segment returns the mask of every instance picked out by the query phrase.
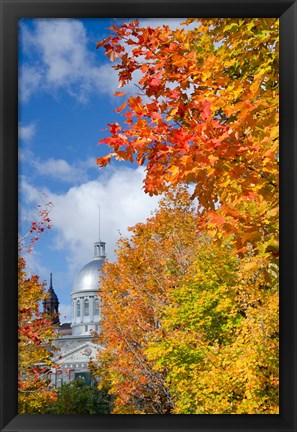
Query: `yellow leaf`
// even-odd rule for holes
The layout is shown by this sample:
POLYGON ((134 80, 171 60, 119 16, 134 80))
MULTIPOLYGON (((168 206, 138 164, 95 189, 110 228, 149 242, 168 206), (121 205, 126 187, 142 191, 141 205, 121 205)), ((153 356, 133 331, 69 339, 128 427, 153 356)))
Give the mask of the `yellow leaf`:
POLYGON ((258 269, 258 264, 255 262, 251 262, 249 263, 248 263, 243 266, 243 270, 248 272, 249 271, 253 271, 257 269, 258 269))

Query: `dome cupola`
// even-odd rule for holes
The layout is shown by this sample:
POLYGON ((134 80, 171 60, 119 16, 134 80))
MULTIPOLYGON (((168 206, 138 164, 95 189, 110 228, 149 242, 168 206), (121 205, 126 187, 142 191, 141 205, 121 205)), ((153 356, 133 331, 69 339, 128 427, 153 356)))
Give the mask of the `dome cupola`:
POLYGON ((98 295, 99 285, 99 276, 106 257, 105 252, 105 243, 100 240, 94 243, 94 254, 93 259, 82 268, 76 277, 74 281, 72 293, 72 299, 73 311, 72 315, 73 317, 71 326, 73 335, 84 335, 89 334, 91 330, 95 331, 99 331, 99 322, 100 318, 99 313, 99 299, 98 295))
POLYGON ((82 268, 76 277, 74 281, 73 289, 72 294, 77 293, 89 291, 98 291, 99 277, 99 273, 106 257, 105 252, 105 243, 100 241, 94 243, 94 255, 93 259, 82 268))

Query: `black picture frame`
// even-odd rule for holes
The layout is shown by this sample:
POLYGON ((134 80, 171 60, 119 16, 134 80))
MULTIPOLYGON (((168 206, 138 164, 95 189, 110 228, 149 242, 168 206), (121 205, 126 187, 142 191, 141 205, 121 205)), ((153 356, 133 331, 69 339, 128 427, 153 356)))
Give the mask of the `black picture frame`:
POLYGON ((148 0, 144 1, 56 0, 0 0, 1 24, 1 131, 0 162, 1 166, 0 195, 1 263, 0 286, 1 352, 1 424, 1 431, 107 431, 111 432, 122 431, 232 431, 296 431, 296 386, 297 382, 296 357, 296 248, 297 244, 296 227, 297 186, 296 181, 297 156, 296 147, 297 121, 296 97, 297 73, 297 1, 275 0, 239 0, 235 1, 191 0, 148 0), (18 168, 18 88, 17 55, 18 51, 17 26, 18 18, 107 17, 216 17, 280 17, 280 111, 281 115, 280 130, 280 182, 281 186, 280 201, 280 241, 281 249, 280 272, 280 313, 281 317, 280 334, 281 347, 280 362, 280 415, 148 415, 81 416, 73 415, 17 415, 17 260, 18 168))

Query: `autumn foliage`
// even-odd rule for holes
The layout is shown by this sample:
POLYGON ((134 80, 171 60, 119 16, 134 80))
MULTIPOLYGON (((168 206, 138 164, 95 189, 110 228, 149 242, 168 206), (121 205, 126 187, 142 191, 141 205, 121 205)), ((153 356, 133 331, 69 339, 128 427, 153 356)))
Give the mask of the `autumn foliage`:
POLYGON ((119 246, 117 263, 106 265, 102 285, 103 319, 101 342, 106 348, 99 357, 103 367, 98 369, 116 395, 115 412, 225 414, 273 414, 278 412, 278 280, 279 126, 278 72, 279 21, 274 18, 187 19, 183 26, 174 30, 168 27, 141 27, 137 20, 112 27, 110 36, 96 45, 103 48, 118 72, 120 90, 115 93, 122 103, 116 110, 123 119, 109 125, 109 134, 99 142, 108 146, 110 153, 96 160, 101 168, 114 158, 145 165, 144 189, 149 195, 167 192, 168 184, 173 188, 154 217, 132 229, 132 241, 122 240, 119 246), (182 192, 185 207, 180 207, 180 187, 183 183, 191 186, 191 199, 198 198, 199 210, 194 211, 182 192), (126 85, 134 82, 134 88, 130 94, 124 91, 126 85))
POLYGON ((125 127, 117 123, 109 124, 110 135, 100 141, 110 147, 112 153, 98 159, 99 166, 104 166, 113 157, 122 160, 135 160, 139 165, 146 163, 145 191, 151 194, 162 192, 167 182, 176 185, 182 182, 195 184, 193 196, 198 197, 204 214, 203 228, 207 227, 218 237, 235 233, 236 249, 244 251, 248 243, 252 243, 262 253, 271 252, 277 255, 278 247, 277 229, 278 215, 278 19, 234 19, 188 19, 187 24, 196 23, 196 28, 190 30, 186 28, 173 30, 166 26, 156 28, 140 27, 137 21, 111 28, 114 34, 96 45, 104 47, 108 56, 118 63, 113 67, 118 70, 120 86, 124 86, 132 79, 135 72, 141 73, 141 78, 135 87, 138 94, 131 94, 117 110, 125 119, 125 127))
POLYGON ((100 297, 102 304, 101 336, 99 342, 106 348, 98 354, 99 364, 97 374, 110 388, 110 392, 116 396, 114 413, 136 413, 141 412, 162 414, 171 412, 173 405, 166 383, 166 373, 154 370, 147 358, 145 350, 151 340, 159 332, 164 307, 169 303, 169 294, 184 276, 190 263, 192 264, 198 245, 195 229, 195 213, 185 192, 176 198, 172 192, 162 203, 156 215, 148 220, 146 224, 139 224, 131 228, 132 236, 131 240, 121 239, 117 249, 118 258, 116 263, 105 263, 104 273, 101 279, 100 297))
POLYGON ((47 404, 55 401, 57 397, 56 390, 51 389, 48 372, 52 366, 51 355, 53 349, 52 342, 57 335, 50 318, 40 312, 40 303, 45 299, 45 287, 39 280, 38 275, 30 275, 26 266, 25 253, 31 253, 33 244, 38 240, 39 236, 45 229, 50 228, 50 220, 48 216, 48 208, 39 211, 40 220, 32 222, 30 230, 19 242, 18 273, 18 391, 18 414, 32 414, 45 413, 47 409, 47 404))
POLYGON ((183 414, 274 414, 278 412, 278 275, 273 273, 269 285, 259 271, 246 271, 244 263, 233 254, 228 243, 223 244, 220 248, 210 240, 202 237, 195 261, 188 268, 187 275, 171 293, 169 305, 165 309, 161 324, 164 338, 157 334, 152 337, 145 351, 155 370, 167 372, 166 380, 174 403, 173 413, 183 414))
POLYGON ((114 413, 178 414, 251 413, 276 413, 278 409, 278 294, 277 273, 271 271, 271 280, 269 284, 261 278, 259 271, 246 271, 247 263, 234 254, 229 242, 225 242, 220 247, 204 234, 196 234, 197 212, 185 190, 167 193, 155 215, 144 224, 139 224, 132 228, 132 238, 119 241, 117 262, 105 264, 99 293, 102 304, 101 334, 97 341, 105 348, 99 351, 93 371, 101 380, 101 385, 108 385, 111 393, 115 396, 114 413))

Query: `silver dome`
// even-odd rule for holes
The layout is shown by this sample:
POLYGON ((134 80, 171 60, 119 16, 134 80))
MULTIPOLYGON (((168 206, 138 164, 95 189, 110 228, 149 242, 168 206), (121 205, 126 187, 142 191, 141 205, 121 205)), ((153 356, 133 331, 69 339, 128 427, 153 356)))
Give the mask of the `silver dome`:
POLYGON ((104 256, 99 258, 95 258, 83 267, 78 274, 74 280, 73 289, 72 293, 75 293, 85 291, 98 291, 99 283, 99 272, 101 269, 104 262, 104 256))

